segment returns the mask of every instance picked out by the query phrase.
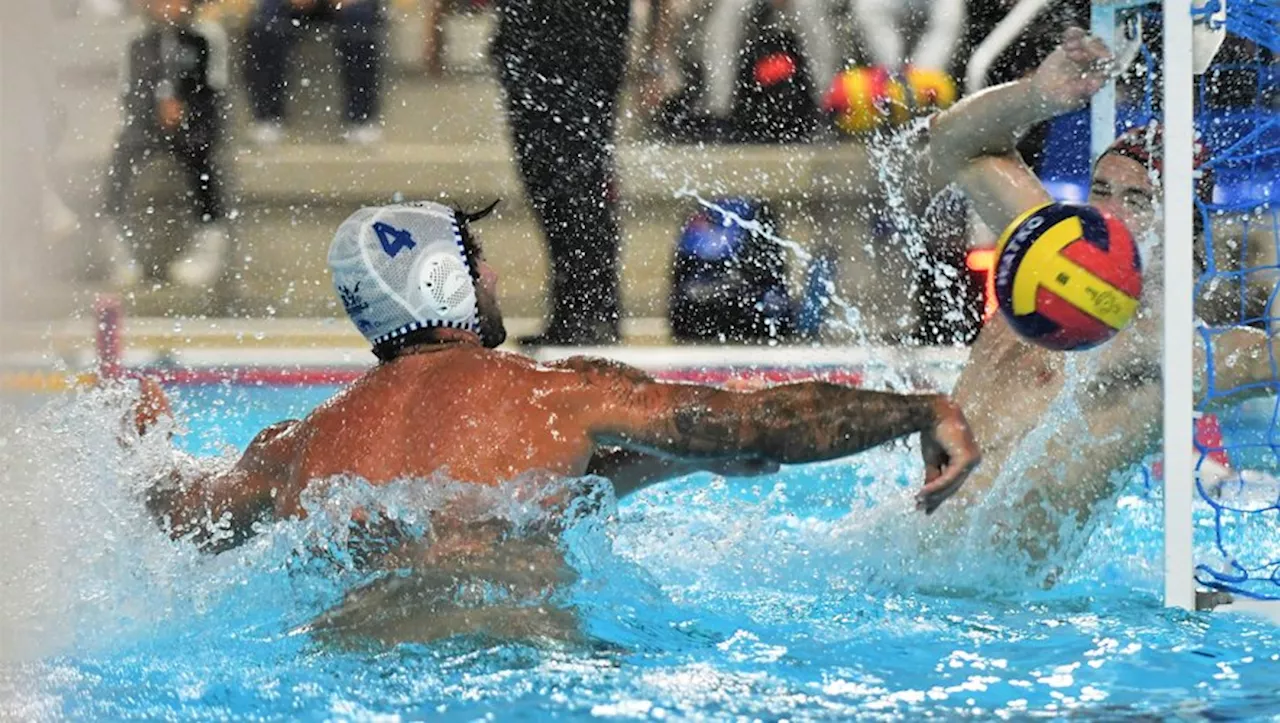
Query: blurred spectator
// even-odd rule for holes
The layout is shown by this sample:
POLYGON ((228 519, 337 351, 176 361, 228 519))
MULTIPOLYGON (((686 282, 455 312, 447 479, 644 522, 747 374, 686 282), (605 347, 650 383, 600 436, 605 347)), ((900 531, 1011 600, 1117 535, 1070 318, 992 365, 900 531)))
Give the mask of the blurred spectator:
MULTIPOLYGON (((43 216, 46 229, 54 243, 69 240, 79 226, 79 217, 67 204, 60 193, 54 187, 61 184, 51 180, 46 184, 43 202, 43 216)), ((58 148, 65 139, 68 128, 68 114, 65 107, 55 99, 48 101, 42 110, 44 111, 43 124, 47 131, 46 141, 48 148, 58 148)), ((47 178, 51 179, 56 175, 55 166, 50 157, 45 172, 47 178)))
POLYGON ((206 286, 221 275, 228 249, 221 171, 216 156, 220 142, 224 92, 228 79, 228 42, 220 26, 194 21, 195 0, 143 0, 147 24, 128 46, 123 69, 123 123, 106 181, 105 220, 100 236, 113 264, 111 280, 122 287, 138 282, 141 271, 126 240, 121 221, 128 196, 139 170, 160 153, 170 153, 186 173, 201 223, 184 253, 169 266, 170 279, 188 286, 206 286))
POLYGON ((724 6, 712 2, 672 23, 667 42, 679 67, 677 87, 660 105, 654 119, 654 128, 676 142, 709 142, 786 143, 810 141, 823 125, 818 102, 827 81, 815 77, 798 32, 794 28, 798 21, 771 1, 759 0, 748 5, 749 14, 742 21, 741 27, 729 28, 741 45, 731 52, 705 53, 711 41, 703 41, 713 31, 706 19, 714 12, 724 12, 724 6), (708 74, 730 72, 727 111, 722 107, 714 113, 707 108, 724 102, 724 87, 719 101, 708 101, 708 74), (707 62, 720 63, 719 69, 707 70, 707 62))
POLYGON ((681 20, 688 13, 690 0, 650 0, 637 6, 644 11, 640 46, 632 57, 637 81, 637 108, 646 120, 652 120, 668 96, 678 91, 680 86, 678 67, 679 61, 674 45, 681 20))
MULTIPOLYGON (((759 0, 717 0, 707 21, 702 58, 702 66, 705 78, 704 109, 711 116, 723 118, 729 115, 732 109, 735 84, 743 60, 746 34, 759 0)), ((808 63, 810 76, 809 91, 813 97, 815 107, 821 103, 822 95, 838 69, 840 57, 828 11, 832 0, 774 0, 773 5, 781 22, 794 28, 799 52, 808 63)))
POLYGON ((854 0, 853 14, 861 41, 872 64, 897 72, 907 65, 932 70, 946 70, 950 67, 956 46, 964 30, 966 13, 964 0, 854 0))
POLYGON ((248 28, 246 70, 251 107, 255 122, 250 135, 257 142, 268 146, 283 139, 290 55, 298 36, 316 22, 331 22, 336 34, 336 50, 346 97, 345 120, 347 127, 344 138, 352 143, 368 144, 380 141, 382 134, 379 122, 379 97, 385 41, 385 14, 382 0, 261 0, 248 28))
POLYGON ((762 201, 746 197, 714 200, 708 208, 698 210, 686 223, 677 242, 672 269, 669 321, 673 338, 677 340, 728 343, 774 343, 791 337, 795 330, 795 316, 788 284, 788 253, 776 237, 777 220, 769 205, 762 201))
POLYGON ((499 25, 492 49, 505 95, 518 166, 529 200, 545 236, 551 264, 550 317, 544 333, 520 341, 531 345, 581 345, 615 343, 619 335, 619 227, 614 159, 617 104, 625 69, 631 0, 504 0, 499 3, 499 25))
POLYGON ((429 76, 435 77, 441 74, 443 67, 444 43, 444 30, 443 23, 444 9, 444 0, 422 0, 421 5, 424 16, 423 57, 423 70, 429 76))

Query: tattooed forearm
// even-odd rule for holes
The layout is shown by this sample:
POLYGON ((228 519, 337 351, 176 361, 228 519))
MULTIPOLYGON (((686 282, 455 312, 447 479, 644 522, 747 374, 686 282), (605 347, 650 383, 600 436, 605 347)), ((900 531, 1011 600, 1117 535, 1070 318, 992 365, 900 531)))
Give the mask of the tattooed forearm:
POLYGON ((850 455, 926 428, 934 422, 937 397, 930 395, 908 395, 860 390, 822 382, 814 382, 781 386, 748 394, 708 396, 675 411, 674 423, 678 436, 674 443, 688 454, 710 455, 743 452, 784 463, 800 463, 825 460, 850 455))

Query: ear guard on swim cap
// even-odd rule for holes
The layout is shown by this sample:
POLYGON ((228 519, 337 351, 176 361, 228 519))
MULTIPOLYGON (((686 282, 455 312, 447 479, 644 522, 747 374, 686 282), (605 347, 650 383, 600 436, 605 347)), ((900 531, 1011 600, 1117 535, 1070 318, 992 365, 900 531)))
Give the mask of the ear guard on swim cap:
POLYGON ((479 327, 475 287, 462 240, 459 217, 453 209, 432 201, 364 208, 353 213, 337 230, 327 257, 336 291, 350 319, 373 346, 423 328, 453 328, 476 332, 479 327))

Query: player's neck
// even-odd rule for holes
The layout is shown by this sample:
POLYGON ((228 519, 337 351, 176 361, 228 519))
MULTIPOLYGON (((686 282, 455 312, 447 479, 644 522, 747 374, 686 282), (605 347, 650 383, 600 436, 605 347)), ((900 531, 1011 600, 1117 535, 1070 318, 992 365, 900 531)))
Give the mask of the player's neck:
POLYGON ((466 347, 483 347, 481 338, 473 332, 464 330, 443 328, 435 331, 433 340, 419 342, 405 347, 396 354, 396 359, 413 355, 429 354, 450 349, 466 347))

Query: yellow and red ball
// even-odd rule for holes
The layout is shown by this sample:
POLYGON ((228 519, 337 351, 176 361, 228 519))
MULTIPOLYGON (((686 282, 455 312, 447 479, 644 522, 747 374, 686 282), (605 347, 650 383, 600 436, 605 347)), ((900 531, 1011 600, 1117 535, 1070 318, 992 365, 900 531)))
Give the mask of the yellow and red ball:
POLYGON ((1122 223, 1090 206, 1052 203, 1031 209, 1013 222, 1000 238, 996 251, 995 292, 999 306, 1011 326, 1024 338, 1053 350, 1082 350, 1102 344, 1128 325, 1137 311, 1143 283, 1140 256, 1132 235, 1122 223))

